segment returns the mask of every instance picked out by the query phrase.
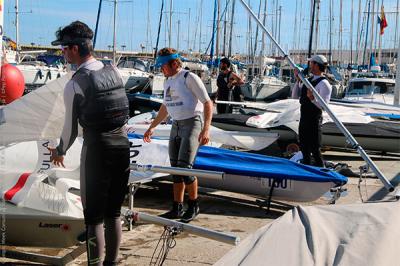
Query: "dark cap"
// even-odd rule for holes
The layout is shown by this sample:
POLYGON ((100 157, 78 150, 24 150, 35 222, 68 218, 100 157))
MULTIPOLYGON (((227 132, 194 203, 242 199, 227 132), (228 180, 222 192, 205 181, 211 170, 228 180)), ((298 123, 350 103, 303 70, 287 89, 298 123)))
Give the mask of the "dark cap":
POLYGON ((79 21, 75 21, 68 25, 63 28, 59 28, 59 29, 56 33, 56 38, 58 38, 54 41, 50 43, 55 46, 60 45, 82 44, 84 43, 91 42, 91 41, 93 37, 93 31, 84 23, 79 21))
POLYGON ((220 62, 220 63, 224 63, 227 64, 228 68, 229 67, 231 63, 229 59, 225 57, 221 59, 220 62))
POLYGON ((51 42, 51 43, 53 46, 64 45, 81 44, 85 43, 89 41, 91 41, 91 39, 87 38, 73 38, 67 35, 64 35, 62 39, 58 39, 54 41, 51 42))

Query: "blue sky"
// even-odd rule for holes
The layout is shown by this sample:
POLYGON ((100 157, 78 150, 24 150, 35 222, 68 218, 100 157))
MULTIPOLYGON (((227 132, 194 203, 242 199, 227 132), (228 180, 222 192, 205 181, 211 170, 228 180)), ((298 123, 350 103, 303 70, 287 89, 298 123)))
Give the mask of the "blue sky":
MULTIPOLYGON (((44 45, 49 45, 54 38, 54 33, 58 27, 66 25, 75 20, 81 20, 94 29, 99 0, 19 0, 20 12, 20 35, 21 43, 27 44, 32 43, 44 45)), ((119 0, 117 23, 118 33, 117 42, 118 50, 125 44, 127 50, 140 50, 140 44, 145 45, 145 51, 155 46, 156 36, 161 4, 161 0, 119 0), (148 19, 148 9, 150 14, 148 19)), ((205 50, 211 38, 214 0, 202 0, 202 21, 199 21, 201 0, 173 0, 172 31, 172 46, 177 48, 177 41, 179 37, 179 50, 188 50, 188 31, 189 33, 189 48, 199 51, 199 25, 202 25, 201 51, 205 50), (179 33, 178 37, 178 21, 180 21, 179 33), (190 24, 189 21, 189 8, 190 10, 190 24)), ((274 18, 274 11, 273 7, 276 2, 282 7, 281 28, 281 46, 285 49, 300 48, 306 48, 308 44, 310 7, 310 0, 268 0, 268 10, 267 27, 271 30, 271 22, 274 18), (294 35, 295 26, 298 29, 294 35)), ((233 40, 233 47, 234 53, 245 53, 248 42, 248 16, 240 1, 236 0, 233 40)), ((104 0, 102 8, 99 31, 96 47, 106 49, 112 44, 113 2, 104 0)), ((328 48, 329 26, 329 0, 321 0, 318 47, 323 48, 328 48)), ((352 0, 343 0, 342 15, 343 48, 348 48, 350 44, 350 18, 352 0)), ((15 27, 14 0, 5 0, 4 26, 6 35, 15 38, 15 27)), ((395 28, 395 14, 386 14, 389 25, 382 39, 382 45, 387 48, 395 46, 394 42, 395 28)), ((339 46, 338 38, 340 15, 340 0, 334 0, 333 43, 334 48, 339 46)), ((356 44, 358 5, 358 0, 354 0, 353 48, 356 44)), ((376 4, 384 2, 386 12, 395 11, 397 0, 375 0, 376 4)), ((168 46, 165 18, 163 20, 160 38, 160 47, 168 46)), ((259 0, 247 0, 256 13, 258 9, 259 0)), ((164 11, 169 11, 170 0, 165 0, 165 6, 164 11)), ((223 8, 226 2, 231 0, 220 0, 223 8)), ((363 12, 367 0, 362 0, 363 12)), ((254 40, 255 24, 252 20, 254 40)))

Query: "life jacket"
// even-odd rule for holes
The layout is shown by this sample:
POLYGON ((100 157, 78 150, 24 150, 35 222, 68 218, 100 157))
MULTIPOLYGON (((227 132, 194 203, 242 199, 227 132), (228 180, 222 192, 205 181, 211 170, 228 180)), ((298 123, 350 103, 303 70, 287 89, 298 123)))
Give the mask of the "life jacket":
POLYGON ((222 72, 221 71, 217 78, 218 95, 219 97, 228 96, 229 94, 230 88, 228 88, 229 79, 232 72, 233 71, 229 71, 226 75, 222 72))
POLYGON ((112 66, 106 66, 101 69, 94 71, 82 68, 75 72, 72 78, 75 82, 77 82, 82 90, 85 97, 80 106, 78 112, 79 123, 85 130, 93 130, 102 132, 112 130, 120 127, 127 123, 129 116, 129 102, 125 90, 122 79, 116 69, 112 66))
MULTIPOLYGON (((301 105, 301 109, 303 113, 304 111, 313 113, 320 114, 322 113, 321 109, 320 109, 314 104, 312 102, 307 96, 307 91, 308 89, 304 84, 301 89, 301 92, 299 100, 301 105)), ((324 77, 320 77, 314 80, 312 80, 312 77, 308 79, 309 81, 312 85, 315 88, 321 81, 327 79, 324 77)))

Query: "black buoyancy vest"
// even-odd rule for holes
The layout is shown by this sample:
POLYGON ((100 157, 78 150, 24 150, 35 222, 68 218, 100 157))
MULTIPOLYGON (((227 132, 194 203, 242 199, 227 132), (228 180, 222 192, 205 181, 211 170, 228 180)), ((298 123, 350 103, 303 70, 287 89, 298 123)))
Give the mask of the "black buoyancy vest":
POLYGON ((79 122, 82 127, 87 130, 106 131, 113 130, 126 124, 129 118, 129 104, 121 76, 113 66, 106 66, 101 69, 93 71, 83 68, 79 69, 73 76, 72 79, 78 83, 84 94, 85 98, 81 104, 79 110, 79 122))
MULTIPOLYGON (((307 96, 307 91, 308 89, 304 84, 301 89, 300 99, 299 100, 302 108, 300 109, 303 111, 309 111, 313 113, 322 113, 322 111, 316 106, 312 102, 307 96)), ((320 77, 314 80, 312 80, 312 77, 308 79, 312 85, 314 87, 318 85, 321 81, 327 79, 324 77, 320 77)))
POLYGON ((218 91, 220 92, 224 92, 229 93, 229 90, 231 89, 228 88, 229 78, 231 74, 232 71, 230 71, 226 74, 225 74, 222 72, 221 71, 217 78, 217 83, 218 91))

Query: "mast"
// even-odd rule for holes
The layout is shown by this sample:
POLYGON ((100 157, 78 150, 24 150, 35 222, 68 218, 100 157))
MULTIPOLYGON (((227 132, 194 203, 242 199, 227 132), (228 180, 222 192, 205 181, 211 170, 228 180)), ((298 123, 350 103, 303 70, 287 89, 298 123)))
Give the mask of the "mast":
POLYGON ((278 23, 279 27, 278 34, 278 39, 280 43, 281 33, 281 15, 282 7, 280 4, 279 9, 279 25, 278 23))
POLYGON ((188 14, 188 25, 187 40, 188 38, 187 43, 187 49, 189 53, 190 51, 190 28, 191 14, 191 10, 189 7, 188 14))
MULTIPOLYGON (((295 11, 295 19, 293 33, 293 39, 292 50, 295 50, 296 41, 296 37, 298 20, 297 12, 298 14, 298 0, 296 0, 295 11)), ((264 40, 264 33, 263 35, 263 42, 264 40)), ((263 23, 265 27, 265 23, 263 21, 263 23)))
POLYGON ((230 21, 230 29, 229 42, 228 53, 228 57, 231 57, 232 53, 232 42, 233 28, 234 16, 235 8, 235 4, 236 0, 233 0, 232 7, 232 11, 230 21))
MULTIPOLYGON (((302 28, 303 27, 299 26, 298 33, 297 50, 299 51, 301 46, 300 46, 302 34, 302 28)), ((299 21, 299 25, 302 25, 303 9, 303 0, 300 0, 300 8, 299 21)), ((301 57, 299 53, 299 61, 301 57)))
MULTIPOLYGON (((398 35, 398 25, 399 9, 399 0, 397 0, 396 9, 395 27, 394 46, 394 49, 396 49, 395 45, 398 43, 398 39, 397 41, 398 35)), ((397 58, 399 58, 399 52, 397 55, 397 58)), ((399 59, 396 60, 399 61, 399 59)), ((399 69, 398 67, 397 69, 399 69)), ((392 53, 391 54, 392 56, 392 53)))
POLYGON ((356 57, 355 61, 358 66, 359 64, 359 45, 358 41, 360 40, 361 43, 360 29, 361 13, 361 0, 359 0, 358 7, 358 14, 357 31, 357 39, 356 37, 357 42, 356 53, 356 57))
MULTIPOLYGON (((253 57, 254 57, 255 57, 257 48, 258 36, 259 29, 258 25, 256 25, 256 29, 255 38, 253 52, 253 57)), ((259 2, 258 15, 259 20, 261 15, 261 10, 262 0, 260 0, 259 2)), ((254 62, 254 58, 253 59, 254 62)))
POLYGON ((342 28, 343 22, 343 9, 342 11, 343 5, 343 0, 340 0, 340 11, 339 28, 339 46, 338 44, 339 50, 339 65, 343 63, 343 55, 342 51, 343 47, 343 26, 342 28))
POLYGON ((152 45, 152 44, 150 45, 150 41, 148 41, 152 38, 150 37, 151 35, 150 17, 150 0, 148 0, 147 3, 147 21, 146 25, 147 23, 146 38, 146 49, 148 53, 149 46, 153 46, 152 45))
MULTIPOLYGON (((371 0, 368 0, 368 11, 367 15, 366 30, 366 34, 364 46, 363 59, 363 60, 362 64, 365 65, 365 60, 367 45, 368 39, 369 25, 370 9, 371 4, 371 0)), ((369 68, 369 64, 371 63, 368 63, 368 70, 369 68)))
POLYGON ((168 46, 171 47, 171 42, 172 26, 172 14, 173 0, 170 0, 170 4, 169 9, 170 7, 169 18, 169 32, 168 37, 169 43, 168 41, 168 46))
MULTIPOLYGON (((267 0, 264 1, 263 19, 263 25, 266 26, 267 10, 267 0)), ((260 57, 264 55, 265 49, 265 34, 263 31, 262 36, 262 45, 260 51, 260 57)), ((296 7, 297 5, 297 0, 296 1, 296 7)))
POLYGON ((397 56, 396 69, 397 69, 395 86, 394 95, 394 105, 396 106, 400 106, 400 44, 398 44, 397 56))
MULTIPOLYGON (((381 54, 382 50, 381 48, 382 40, 382 36, 379 32, 379 36, 378 51, 378 64, 381 65, 382 65, 382 60, 381 62, 382 57, 381 54)), ((383 0, 381 4, 381 10, 383 7, 383 0)))
POLYGON ((217 24, 216 41, 216 57, 219 58, 219 46, 220 24, 220 0, 218 0, 217 5, 217 24))
POLYGON ((161 0, 162 4, 161 3, 161 8, 159 20, 158 30, 156 44, 154 54, 154 59, 156 59, 158 50, 158 47, 160 35, 162 20, 164 4, 164 0, 161 0))
POLYGON ((351 0, 351 11, 350 28, 350 64, 354 63, 353 62, 353 13, 354 7, 353 9, 354 0, 351 0))
POLYGON ((310 31, 309 38, 308 56, 308 58, 311 58, 312 48, 313 33, 314 29, 314 23, 315 13, 316 5, 316 1, 319 1, 317 0, 313 0, 313 5, 311 19, 310 31))
MULTIPOLYGON (((275 1, 277 0, 273 0, 272 2, 271 9, 272 16, 271 17, 271 31, 273 36, 275 37, 275 33, 274 18, 273 9, 274 11, 275 1)), ((272 41, 270 44, 270 55, 273 55, 273 50, 275 47, 274 48, 272 41)))
POLYGON ((200 27, 199 32, 199 54, 201 54, 201 50, 202 34, 202 14, 203 0, 200 0, 200 7, 199 22, 200 26, 198 27, 200 27))
MULTIPOLYGON (((319 19, 320 13, 320 0, 318 0, 316 6, 316 11, 317 9, 316 16, 316 23, 315 36, 314 41, 315 39, 315 48, 314 48, 316 53, 318 52, 318 48, 319 32, 319 25, 320 17, 319 19)), ((281 41, 279 40, 278 40, 279 42, 281 41)))
MULTIPOLYGON (((16 61, 18 64, 20 59, 19 55, 20 51, 19 38, 19 1, 17 0, 15 0, 15 6, 16 22, 15 20, 16 28, 16 61)), ((2 39, 0 40, 1 42, 2 40, 2 39)), ((1 50, 0 52, 2 52, 1 50)))
POLYGON ((99 23, 100 17, 101 12, 102 0, 100 0, 99 3, 98 11, 97 16, 95 30, 93 44, 93 49, 95 48, 97 37, 99 23))
POLYGON ((375 0, 372 0, 373 14, 371 20, 371 31, 370 48, 370 56, 368 62, 368 70, 370 70, 371 66, 371 59, 370 61, 372 54, 373 56, 373 49, 374 33, 374 20, 375 0))
POLYGON ((177 51, 179 52, 180 35, 180 19, 178 19, 177 26, 177 51))
POLYGON ((333 16, 332 12, 333 8, 333 0, 329 0, 329 33, 329 64, 332 65, 332 28, 333 16))
MULTIPOLYGON (((278 10, 279 0, 276 0, 275 3, 275 24, 274 22, 275 30, 275 39, 277 39, 278 33, 278 10)), ((274 55, 276 55, 276 51, 277 52, 275 47, 273 47, 274 49, 273 48, 274 52, 274 55)))
POLYGON ((218 6, 217 0, 214 0, 214 6, 213 23, 213 28, 211 42, 210 57, 211 63, 213 62, 214 50, 214 46, 215 32, 217 20, 217 4, 218 6))
POLYGON ((117 22, 116 20, 117 16, 117 4, 118 0, 114 0, 114 17, 113 34, 113 64, 116 65, 116 30, 117 22))
POLYGON ((226 56, 226 35, 227 31, 226 33, 227 29, 227 12, 225 12, 224 17, 224 24, 223 39, 223 48, 222 55, 225 56, 226 56))

